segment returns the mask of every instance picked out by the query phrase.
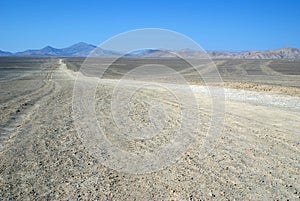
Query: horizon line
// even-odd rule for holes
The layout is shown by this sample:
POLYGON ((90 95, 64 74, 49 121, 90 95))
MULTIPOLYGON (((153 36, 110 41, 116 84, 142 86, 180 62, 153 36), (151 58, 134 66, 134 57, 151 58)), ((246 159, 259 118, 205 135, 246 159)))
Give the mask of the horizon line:
MULTIPOLYGON (((264 52, 277 50, 284 49, 300 49, 300 48, 292 47, 285 46, 285 47, 278 48, 274 49, 253 50, 242 50, 224 49, 214 49, 216 50, 202 49, 206 52, 224 52, 235 53, 242 52, 240 53, 247 52, 264 52)), ((65 47, 60 48, 54 47, 50 45, 47 45, 41 48, 30 48, 19 51, 9 51, 0 49, 0 51, 14 54, 23 52, 27 51, 31 51, 40 50, 48 47, 59 50, 62 49, 68 48, 75 45, 82 44, 94 46, 96 48, 102 48, 93 44, 81 41, 82 42, 78 42, 65 47)), ((172 49, 174 51, 186 50, 186 49, 194 51, 200 51, 198 50, 197 50, 189 48, 184 48, 180 49, 172 49)), ((169 50, 171 49, 154 48, 145 48, 143 49, 161 50, 169 50)), ((104 49, 105 50, 110 50, 108 49, 104 49)), ((122 52, 121 50, 120 52, 122 52)))

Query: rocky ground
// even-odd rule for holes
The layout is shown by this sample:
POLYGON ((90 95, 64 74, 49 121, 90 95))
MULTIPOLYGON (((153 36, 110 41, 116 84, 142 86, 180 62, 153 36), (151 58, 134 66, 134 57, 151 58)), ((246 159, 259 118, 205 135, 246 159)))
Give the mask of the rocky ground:
MULTIPOLYGON (((225 110, 221 135, 214 135, 211 152, 204 158, 201 147, 209 129, 214 126, 211 118, 212 104, 206 86, 193 85, 191 88, 199 105, 192 117, 198 116, 200 121, 195 132, 194 142, 189 145, 181 155, 175 158, 173 163, 145 173, 123 171, 104 164, 97 154, 93 154, 76 128, 77 119, 73 116, 73 91, 75 79, 78 74, 68 70, 62 60, 51 59, 20 77, 1 77, 1 91, 0 103, 1 110, 0 129, 1 133, 0 148, 0 194, 3 200, 42 200, 46 199, 55 200, 75 199, 92 200, 225 200, 298 200, 300 196, 300 114, 300 96, 272 90, 247 90, 247 87, 237 87, 225 89, 225 110)), ((99 82, 95 94, 97 119, 108 139, 126 152, 143 154, 154 153, 171 142, 174 131, 178 130, 178 121, 180 114, 180 108, 172 94, 155 87, 147 87, 139 91, 140 81, 125 81, 121 87, 121 95, 136 91, 131 107, 127 110, 121 107, 117 114, 129 114, 128 122, 119 117, 120 125, 132 124, 127 127, 117 128, 110 112, 113 91, 118 81, 105 79, 99 82), (135 138, 125 139, 118 133, 122 129, 133 129, 131 133, 138 133, 139 125, 149 125, 148 112, 152 111, 155 118, 162 114, 158 110, 151 110, 151 101, 159 103, 159 107, 165 110, 164 117, 167 123, 161 129, 162 136, 152 136, 144 140, 135 138)), ((184 92, 179 85, 160 84, 179 93, 184 92)), ((218 100, 224 96, 216 94, 218 100)), ((132 164, 133 169, 140 164, 132 164)), ((156 121, 158 128, 161 123, 156 121)))

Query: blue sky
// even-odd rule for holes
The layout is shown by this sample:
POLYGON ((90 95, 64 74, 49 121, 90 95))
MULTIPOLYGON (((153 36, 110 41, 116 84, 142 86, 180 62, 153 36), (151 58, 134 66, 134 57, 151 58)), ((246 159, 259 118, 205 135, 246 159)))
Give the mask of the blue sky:
POLYGON ((81 0, 65 1, 53 0, 49 1, 33 0, 24 1, 12 0, 0 0, 0 50, 10 51, 14 52, 29 49, 41 48, 47 45, 59 48, 68 46, 81 41, 97 45, 117 34, 134 29, 149 28, 161 28, 173 30, 191 38, 207 50, 262 50, 286 47, 293 47, 300 48, 300 1, 294 0, 270 1, 248 0, 200 1, 178 1, 174 0, 166 1, 161 0, 141 1, 123 1, 101 0, 95 1, 81 0))

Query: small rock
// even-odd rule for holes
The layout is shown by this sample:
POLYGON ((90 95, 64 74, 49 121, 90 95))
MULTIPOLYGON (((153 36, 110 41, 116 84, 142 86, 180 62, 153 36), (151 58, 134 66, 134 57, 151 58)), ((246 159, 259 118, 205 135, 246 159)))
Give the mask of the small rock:
POLYGON ((212 193, 209 193, 209 194, 211 197, 215 197, 216 195, 212 193))

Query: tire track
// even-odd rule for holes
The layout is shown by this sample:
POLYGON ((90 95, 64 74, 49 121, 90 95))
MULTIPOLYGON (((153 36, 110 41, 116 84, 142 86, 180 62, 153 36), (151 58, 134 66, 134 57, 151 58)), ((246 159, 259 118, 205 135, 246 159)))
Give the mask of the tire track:
POLYGON ((53 67, 49 69, 43 68, 41 70, 41 75, 45 74, 42 79, 43 83, 42 87, 37 90, 33 92, 14 99, 1 106, 2 111, 1 115, 0 134, 1 132, 0 139, 0 151, 2 151, 13 139, 17 134, 19 129, 26 123, 28 123, 34 114, 39 108, 40 104, 43 100, 48 98, 52 94, 55 89, 55 83, 50 80, 51 77, 55 70, 53 67))

